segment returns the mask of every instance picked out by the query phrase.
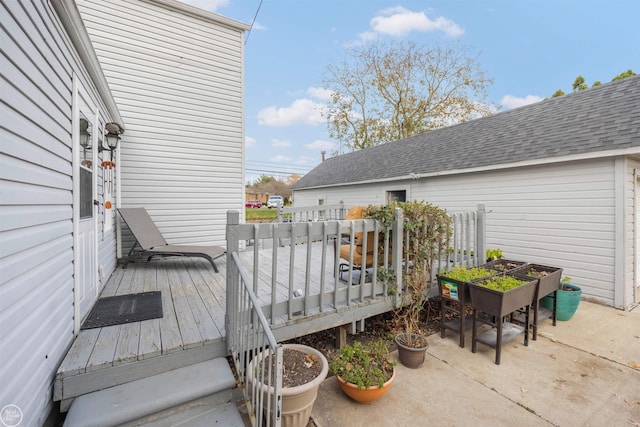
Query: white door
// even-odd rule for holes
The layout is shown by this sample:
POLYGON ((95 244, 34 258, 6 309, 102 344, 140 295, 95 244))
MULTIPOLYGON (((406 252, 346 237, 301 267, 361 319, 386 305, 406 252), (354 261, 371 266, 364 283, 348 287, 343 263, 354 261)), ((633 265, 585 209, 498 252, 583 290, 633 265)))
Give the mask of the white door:
POLYGON ((97 145, 101 139, 100 130, 97 124, 97 109, 89 100, 84 90, 76 84, 74 103, 73 145, 74 151, 74 171, 73 175, 74 203, 74 272, 75 276, 74 285, 75 321, 76 333, 78 332, 82 319, 86 316, 96 300, 98 292, 97 249, 97 207, 94 202, 96 198, 96 179, 97 145))

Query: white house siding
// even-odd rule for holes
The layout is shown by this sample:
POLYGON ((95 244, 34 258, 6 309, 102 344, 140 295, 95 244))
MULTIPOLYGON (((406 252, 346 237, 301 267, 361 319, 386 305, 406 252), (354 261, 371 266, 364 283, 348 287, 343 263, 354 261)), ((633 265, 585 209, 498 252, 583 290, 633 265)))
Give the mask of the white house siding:
MULTIPOLYGON (((0 409, 10 404, 17 405, 23 413, 22 426, 44 425, 52 409, 52 384, 55 373, 73 339, 74 321, 72 154, 72 75, 77 73, 84 88, 93 88, 83 70, 58 17, 46 1, 2 1, 0 8, 2 19, 2 60, 0 71, 2 89, 0 110, 0 297, 0 409)), ((109 273, 115 262, 115 251, 101 250, 101 262, 109 273)), ((106 241, 114 241, 112 234, 102 237, 106 241)), ((95 104, 102 105, 92 92, 95 104)))
POLYGON ((614 211, 614 160, 604 159, 531 167, 427 178, 415 180, 308 190, 295 191, 295 205, 316 204, 319 198, 326 198, 325 203, 335 203, 341 200, 347 205, 385 202, 386 191, 401 189, 408 185, 407 198, 427 201, 453 212, 477 209, 478 203, 485 203, 487 211, 487 247, 502 248, 507 257, 563 267, 565 274, 570 276, 582 287, 584 296, 614 306, 615 256, 614 211))
POLYGON ((624 305, 627 307, 635 303, 640 303, 640 297, 637 293, 640 286, 640 272, 636 270, 640 264, 640 247, 638 247, 640 232, 637 228, 640 223, 640 205, 640 184, 638 181, 640 178, 640 159, 636 160, 629 158, 625 166, 624 188, 625 190, 625 238, 624 299, 624 305))
POLYGON ((243 145, 243 26, 212 14, 190 13, 183 3, 166 1, 117 0, 106 2, 99 0, 78 0, 78 5, 127 128, 122 147, 119 165, 122 185, 122 207, 146 207, 167 240, 172 243, 225 244, 226 210, 242 208, 244 188, 243 145))

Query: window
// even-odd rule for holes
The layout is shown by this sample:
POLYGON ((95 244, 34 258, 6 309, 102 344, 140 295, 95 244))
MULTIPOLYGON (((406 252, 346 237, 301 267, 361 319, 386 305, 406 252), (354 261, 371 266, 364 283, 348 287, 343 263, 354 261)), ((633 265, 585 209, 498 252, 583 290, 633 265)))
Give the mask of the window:
POLYGON ((388 204, 396 201, 399 202, 406 202, 406 190, 396 190, 394 191, 387 191, 387 195, 386 199, 388 204))
POLYGON ((79 141, 81 148, 81 164, 79 172, 80 184, 80 219, 93 218, 93 163, 92 124, 81 112, 79 123, 79 141))

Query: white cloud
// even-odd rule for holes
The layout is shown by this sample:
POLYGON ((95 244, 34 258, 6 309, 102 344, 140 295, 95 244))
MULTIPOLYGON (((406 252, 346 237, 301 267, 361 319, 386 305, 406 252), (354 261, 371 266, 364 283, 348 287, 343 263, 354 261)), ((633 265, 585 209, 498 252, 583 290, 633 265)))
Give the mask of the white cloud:
POLYGON ((249 148, 254 146, 256 142, 256 139, 252 137, 246 136, 245 137, 245 148, 249 148))
POLYGON ((413 12, 401 6, 394 7, 382 10, 379 15, 374 17, 370 22, 371 30, 360 34, 360 40, 370 40, 378 34, 384 34, 394 36, 401 36, 413 31, 423 32, 440 31, 444 32, 446 35, 454 37, 460 36, 465 32, 459 25, 452 21, 441 16, 433 20, 428 17, 425 12, 413 12))
POLYGON ((179 0, 181 1, 199 8, 213 12, 217 10, 221 7, 228 6, 230 0, 179 0))
POLYGON ((324 151, 335 150, 337 147, 336 143, 329 141, 317 140, 304 146, 309 150, 316 151, 321 152, 319 151, 324 151))
POLYGON ((543 100, 543 98, 535 95, 528 95, 524 98, 520 98, 510 95, 506 95, 501 99, 500 103, 504 108, 509 109, 515 108, 535 103, 543 100))
POLYGON ((309 99, 297 99, 288 107, 278 107, 272 106, 261 110, 258 114, 258 118, 259 124, 273 127, 286 126, 297 124, 317 125, 326 122, 321 113, 325 106, 309 99))
POLYGON ((268 28, 264 26, 256 21, 256 22, 253 23, 252 30, 265 30, 268 28))
POLYGON ((286 148, 291 146, 291 143, 288 141, 277 139, 273 138, 271 144, 273 147, 282 148, 286 148))
POLYGON ((332 91, 331 91, 327 89, 315 87, 311 87, 307 89, 307 94, 313 98, 319 99, 320 100, 327 101, 330 99, 332 91))

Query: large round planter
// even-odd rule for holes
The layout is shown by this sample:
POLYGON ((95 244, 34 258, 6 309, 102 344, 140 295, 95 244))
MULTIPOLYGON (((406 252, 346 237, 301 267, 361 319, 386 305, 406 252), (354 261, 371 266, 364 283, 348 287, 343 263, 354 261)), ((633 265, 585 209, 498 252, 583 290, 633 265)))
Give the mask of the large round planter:
MULTIPOLYGON (((564 283, 560 287, 574 289, 572 290, 565 290, 561 289, 557 291, 557 311, 556 316, 557 320, 566 321, 570 320, 577 310, 581 299, 581 287, 572 284, 564 283)), ((545 308, 551 311, 553 310, 553 296, 552 294, 545 297, 540 300, 540 305, 545 308)))
POLYGON ((406 338, 408 334, 403 333, 396 335, 395 339, 398 349, 398 354, 400 362, 405 366, 412 369, 419 368, 424 362, 428 345, 423 337, 417 334, 411 334, 412 339, 418 339, 424 341, 425 345, 417 348, 407 345, 407 340, 406 338))
POLYGON ((360 403, 370 403, 379 399, 386 394, 395 378, 396 372, 394 368, 392 376, 388 381, 384 383, 382 387, 374 386, 366 388, 360 388, 356 385, 351 383, 345 382, 340 376, 336 376, 338 382, 344 393, 348 395, 353 400, 360 403))
MULTIPOLYGON (((316 399, 319 387, 326 377, 328 373, 328 363, 326 358, 320 351, 308 346, 297 344, 283 344, 283 350, 291 349, 316 356, 322 365, 321 373, 313 380, 305 384, 294 387, 282 387, 282 405, 281 426, 286 427, 304 427, 308 424, 313 405, 316 399)), ((263 393, 270 393, 273 397, 273 387, 268 387, 263 384, 263 393)), ((248 364, 247 372, 254 372, 254 360, 248 364)), ((262 357, 264 353, 256 355, 257 360, 262 357)))

